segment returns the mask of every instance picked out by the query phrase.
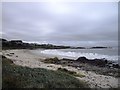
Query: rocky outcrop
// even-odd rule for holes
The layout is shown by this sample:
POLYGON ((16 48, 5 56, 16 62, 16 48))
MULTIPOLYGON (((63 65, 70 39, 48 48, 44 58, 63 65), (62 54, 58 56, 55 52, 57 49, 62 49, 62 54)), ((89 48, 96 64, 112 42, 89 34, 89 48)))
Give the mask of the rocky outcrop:
POLYGON ((83 63, 86 63, 97 66, 104 67, 107 65, 108 61, 104 59, 88 59, 85 57, 79 57, 76 61, 83 63))

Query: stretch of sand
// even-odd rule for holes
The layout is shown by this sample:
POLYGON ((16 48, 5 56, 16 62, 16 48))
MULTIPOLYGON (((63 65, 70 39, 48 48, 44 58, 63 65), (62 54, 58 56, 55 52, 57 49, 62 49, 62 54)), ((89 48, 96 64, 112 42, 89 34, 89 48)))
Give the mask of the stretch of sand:
POLYGON ((61 68, 65 68, 69 70, 77 72, 78 73, 80 73, 86 76, 84 77, 75 77, 86 82, 90 85, 91 88, 112 88, 110 87, 114 88, 117 88, 118 86, 118 78, 117 78, 110 76, 100 75, 93 72, 87 71, 79 70, 76 68, 68 66, 62 67, 64 66, 52 64, 47 64, 40 61, 43 60, 43 57, 36 55, 30 52, 32 51, 24 49, 23 49, 21 50, 4 50, 3 49, 2 54, 13 61, 16 65, 25 66, 32 68, 43 68, 52 70, 56 70, 61 67, 61 68))

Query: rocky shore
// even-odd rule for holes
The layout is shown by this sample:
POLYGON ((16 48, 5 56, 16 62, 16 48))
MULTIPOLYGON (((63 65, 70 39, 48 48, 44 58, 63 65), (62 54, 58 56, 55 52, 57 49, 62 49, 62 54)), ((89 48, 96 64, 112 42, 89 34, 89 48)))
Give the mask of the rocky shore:
POLYGON ((81 70, 91 71, 95 71, 93 72, 97 73, 110 76, 119 77, 120 75, 120 69, 119 71, 120 67, 119 65, 114 63, 114 62, 103 59, 88 59, 85 57, 80 57, 77 59, 76 60, 72 59, 62 58, 64 59, 59 59, 56 57, 54 58, 48 58, 44 60, 43 61, 43 62, 48 63, 56 64, 66 66, 71 66, 81 70))
POLYGON ((76 60, 71 59, 71 60, 66 58, 60 59, 56 58, 58 57, 52 58, 48 58, 44 59, 41 57, 37 55, 32 54, 29 50, 23 49, 19 50, 6 50, 2 51, 2 55, 6 57, 7 58, 12 60, 14 64, 25 67, 34 68, 42 68, 56 71, 57 70, 61 70, 70 73, 72 72, 74 74, 73 72, 75 72, 75 77, 86 82, 90 87, 91 88, 118 88, 119 82, 118 83, 119 75, 119 69, 115 67, 109 67, 109 65, 107 65, 109 62, 105 60, 104 59, 98 62, 99 61, 95 60, 91 61, 84 57, 81 57, 76 60), (83 76, 81 77, 79 77, 79 74, 83 76), (95 63, 96 62, 98 63, 95 63))

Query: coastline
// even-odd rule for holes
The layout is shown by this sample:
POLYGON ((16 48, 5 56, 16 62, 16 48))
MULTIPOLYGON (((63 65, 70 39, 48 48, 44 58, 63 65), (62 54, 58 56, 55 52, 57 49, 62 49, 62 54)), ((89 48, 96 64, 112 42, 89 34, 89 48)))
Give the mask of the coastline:
POLYGON ((24 66, 32 68, 43 68, 53 70, 57 70, 59 68, 66 68, 67 70, 74 71, 78 73, 81 73, 85 75, 85 77, 75 77, 81 80, 85 81, 89 84, 91 88, 112 88, 110 87, 115 88, 119 87, 118 86, 118 78, 117 78, 110 76, 103 75, 97 74, 95 72, 83 70, 78 69, 74 67, 68 66, 64 66, 56 64, 50 64, 42 62, 46 57, 42 57, 31 53, 28 49, 23 49, 19 50, 15 49, 17 50, 4 50, 3 49, 2 54, 5 56, 9 59, 10 59, 17 65, 24 66))

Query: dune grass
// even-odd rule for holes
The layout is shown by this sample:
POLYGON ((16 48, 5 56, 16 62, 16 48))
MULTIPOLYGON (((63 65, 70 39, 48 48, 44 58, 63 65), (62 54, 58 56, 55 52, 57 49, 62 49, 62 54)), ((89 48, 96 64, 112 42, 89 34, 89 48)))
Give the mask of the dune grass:
POLYGON ((65 68, 58 68, 58 72, 59 71, 66 73, 67 73, 76 77, 82 77, 80 78, 85 77, 85 75, 81 73, 77 73, 73 71, 68 70, 65 68))
POLYGON ((59 70, 55 71, 39 68, 31 68, 19 66, 15 65, 12 61, 3 56, 2 61, 2 72, 3 70, 2 78, 2 87, 5 88, 89 88, 87 84, 82 81, 80 81, 74 77, 70 75, 60 71, 59 70))
POLYGON ((47 58, 44 60, 42 61, 45 63, 53 63, 53 64, 58 62, 60 60, 56 57, 52 58, 47 58))

